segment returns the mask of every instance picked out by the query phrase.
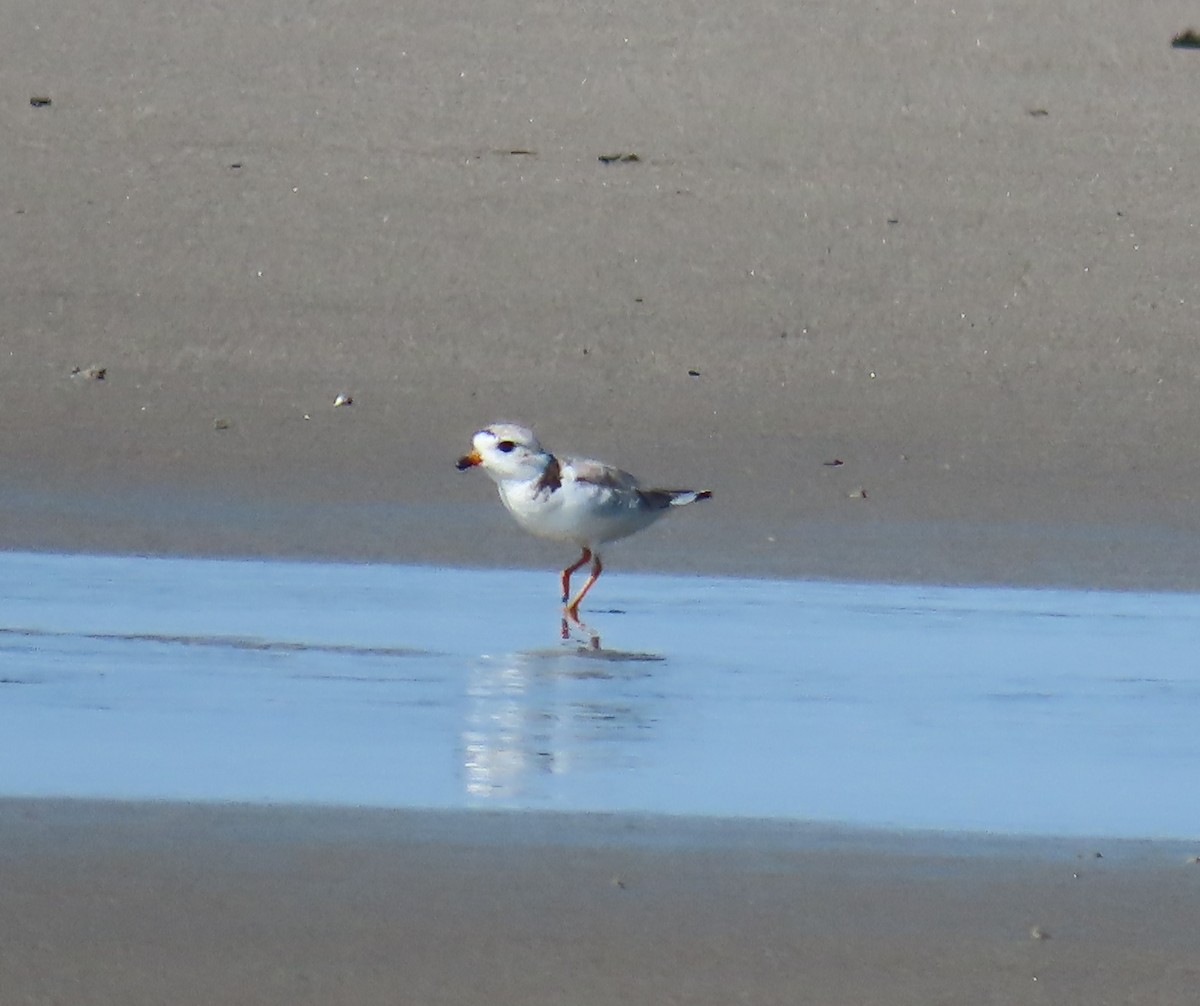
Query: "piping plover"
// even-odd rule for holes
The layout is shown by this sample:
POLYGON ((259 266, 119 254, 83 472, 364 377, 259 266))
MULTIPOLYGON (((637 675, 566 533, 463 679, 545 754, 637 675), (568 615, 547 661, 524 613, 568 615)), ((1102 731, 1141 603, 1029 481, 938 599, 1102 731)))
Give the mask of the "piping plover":
POLYGON ((544 449, 529 429, 510 423, 495 423, 474 433, 471 451, 457 461, 459 471, 479 466, 496 482, 504 505, 522 527, 538 536, 577 543, 582 549, 579 559, 562 570, 563 638, 569 638, 569 621, 588 634, 593 649, 599 649, 599 636, 580 621, 578 607, 603 570, 598 546, 630 535, 650 525, 672 508, 712 497, 710 490, 643 489, 633 475, 605 463, 581 458, 557 457, 544 449), (590 575, 574 598, 570 594, 570 575, 590 562, 590 575))

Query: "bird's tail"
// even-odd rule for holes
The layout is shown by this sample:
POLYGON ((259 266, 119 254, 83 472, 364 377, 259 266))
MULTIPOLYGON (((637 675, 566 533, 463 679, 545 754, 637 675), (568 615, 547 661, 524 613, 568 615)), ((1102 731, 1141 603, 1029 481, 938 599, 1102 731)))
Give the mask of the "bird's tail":
POLYGON ((663 509, 669 506, 683 506, 697 501, 710 499, 713 494, 711 490, 689 490, 650 489, 646 490, 639 490, 640 495, 652 509, 663 509))

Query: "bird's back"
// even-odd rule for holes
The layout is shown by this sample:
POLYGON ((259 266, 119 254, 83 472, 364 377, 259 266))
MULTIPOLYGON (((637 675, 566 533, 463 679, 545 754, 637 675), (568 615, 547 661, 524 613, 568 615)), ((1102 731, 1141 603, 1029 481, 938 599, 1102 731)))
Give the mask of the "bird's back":
POLYGON ((521 481, 512 480, 500 483, 500 495, 506 506, 521 525, 534 534, 593 547, 628 536, 652 523, 662 515, 669 503, 660 505, 654 491, 648 496, 640 489, 636 478, 629 473, 590 459, 564 458, 555 461, 540 478, 521 481))

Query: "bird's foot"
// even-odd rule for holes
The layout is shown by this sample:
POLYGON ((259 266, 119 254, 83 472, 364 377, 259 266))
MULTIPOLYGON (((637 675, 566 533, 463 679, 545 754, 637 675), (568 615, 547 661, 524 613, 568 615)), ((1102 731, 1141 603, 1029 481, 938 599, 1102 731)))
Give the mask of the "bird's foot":
POLYGON ((594 651, 601 650, 600 634, 579 619, 577 611, 572 611, 565 609, 561 622, 560 633, 562 641, 569 641, 573 636, 581 642, 585 642, 587 648, 594 651))

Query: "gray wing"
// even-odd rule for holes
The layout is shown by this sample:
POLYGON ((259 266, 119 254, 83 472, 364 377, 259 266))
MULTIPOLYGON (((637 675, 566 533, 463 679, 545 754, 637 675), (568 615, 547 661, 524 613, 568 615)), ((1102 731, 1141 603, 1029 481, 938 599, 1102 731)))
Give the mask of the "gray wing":
POLYGON ((566 460, 566 466, 573 475, 575 480, 611 489, 628 491, 637 489, 639 484, 637 478, 630 473, 595 460, 576 458, 566 460))
POLYGON ((712 498, 711 490, 641 489, 637 478, 630 473, 606 464, 588 459, 566 459, 565 467, 576 481, 583 482, 618 491, 635 493, 645 507, 651 510, 659 510, 674 506, 682 506, 696 501, 712 498))

